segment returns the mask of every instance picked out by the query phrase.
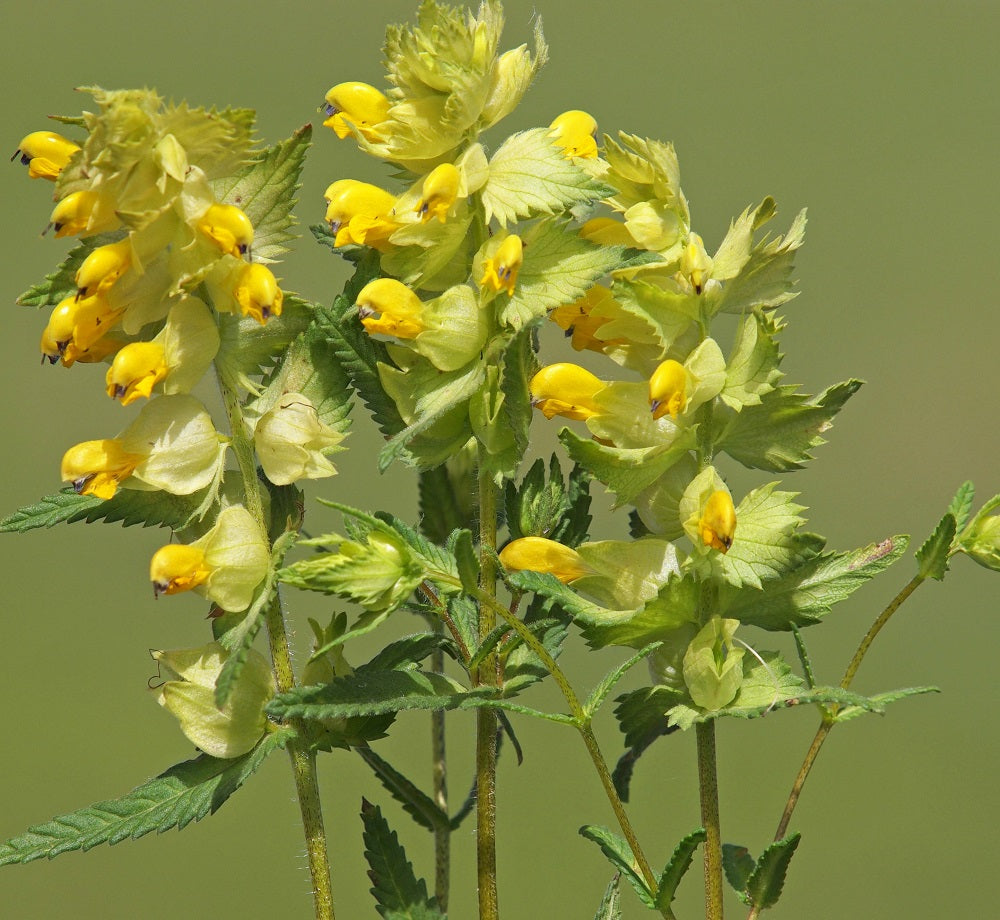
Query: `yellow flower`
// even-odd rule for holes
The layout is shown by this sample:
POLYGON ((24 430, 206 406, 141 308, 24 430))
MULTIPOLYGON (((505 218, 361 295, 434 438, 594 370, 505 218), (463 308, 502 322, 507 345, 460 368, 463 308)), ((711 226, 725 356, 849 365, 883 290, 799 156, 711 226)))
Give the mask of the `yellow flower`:
POLYGON ((223 508, 212 527, 205 535, 185 546, 170 544, 159 549, 151 559, 150 576, 156 594, 174 594, 192 590, 214 602, 224 610, 238 612, 247 609, 252 599, 256 588, 268 573, 271 561, 270 553, 260 528, 242 504, 223 508))
POLYGON ((558 363, 542 368, 532 379, 529 386, 534 407, 539 409, 549 420, 558 414, 569 419, 585 420, 599 413, 599 409, 594 400, 595 395, 608 385, 585 369, 570 363, 558 363))
POLYGON ((342 139, 351 134, 351 125, 357 128, 365 139, 371 142, 377 142, 383 138, 376 127, 388 118, 390 103, 387 97, 373 86, 362 82, 345 82, 332 87, 326 95, 326 118, 322 124, 334 130, 338 137, 342 139))
POLYGON ((75 275, 78 299, 105 292, 128 270, 132 260, 132 248, 130 239, 126 238, 117 242, 98 247, 91 251, 79 267, 75 275))
POLYGON ((91 235, 102 232, 112 230, 119 225, 119 220, 108 207, 108 203, 98 193, 91 190, 82 190, 70 194, 59 200, 51 214, 49 224, 55 232, 55 238, 77 235, 91 235))
POLYGON ((580 227, 579 233, 580 237, 596 244, 603 245, 621 245, 629 247, 637 247, 638 243, 623 222, 610 217, 597 217, 589 220, 580 227))
POLYGON ((384 252, 391 234, 401 225, 393 218, 396 198, 386 191, 373 185, 356 180, 345 179, 332 183, 326 190, 325 197, 329 204, 326 213, 326 219, 335 235, 334 245, 338 247, 352 243, 370 246, 384 252))
POLYGON ((658 419, 668 414, 674 419, 686 409, 688 401, 687 394, 689 376, 683 365, 675 360, 669 359, 660 363, 653 373, 649 382, 649 397, 653 418, 658 419))
POLYGON ((579 110, 570 110, 559 115, 550 125, 550 136, 554 145, 562 149, 566 157, 598 158, 597 139, 597 122, 590 114, 579 110))
POLYGON ((450 163, 442 163, 429 173, 423 182, 421 198, 414 210, 424 223, 434 217, 444 224, 449 212, 457 199, 461 177, 458 169, 450 163))
POLYGON ((210 206, 198 221, 197 230, 214 243, 223 253, 227 253, 237 258, 241 258, 249 252, 254 238, 253 226, 246 214, 239 208, 233 205, 215 203, 210 206))
POLYGON ((271 315, 278 316, 282 313, 283 295, 272 272, 262 263, 249 263, 242 268, 234 294, 243 314, 251 316, 263 326, 271 315))
POLYGON ((64 455, 61 466, 61 477, 63 481, 70 481, 75 492, 104 499, 113 497, 120 483, 132 475, 135 469, 146 457, 142 454, 128 452, 119 438, 82 442, 69 449, 64 455))
POLYGON ((421 320, 423 304, 417 295, 408 287, 397 280, 389 278, 379 278, 369 283, 359 292, 357 303, 362 323, 368 333, 389 335, 402 339, 413 339, 426 328, 421 320))
POLYGON ((106 375, 106 385, 108 396, 114 399, 120 399, 123 407, 142 397, 149 398, 154 386, 166 376, 168 368, 163 347, 155 342, 135 342, 127 345, 119 351, 106 375))
POLYGON ((588 574, 589 570, 578 553, 567 546, 546 538, 531 536, 510 541, 499 554, 499 559, 506 569, 510 571, 527 570, 551 574, 565 584, 588 574))
POLYGON ((513 295, 518 275, 523 259, 523 243, 519 236, 511 234, 503 239, 493 256, 485 260, 483 276, 479 283, 484 287, 488 282, 497 291, 506 290, 509 295, 513 295))
POLYGON ((607 346, 626 344, 624 339, 605 340, 597 338, 596 333, 604 325, 611 321, 610 316, 594 315, 602 305, 614 303, 614 298, 608 289, 600 285, 596 285, 591 288, 579 299, 573 303, 561 305, 549 314, 549 318, 566 332, 567 337, 571 337, 571 344, 574 350, 590 350, 603 353, 607 346))
POLYGON ((703 544, 726 554, 732 545, 736 524, 736 514, 732 499, 728 491, 718 490, 710 495, 705 505, 703 513, 698 525, 699 533, 703 544))
POLYGON ((36 131, 23 138, 11 159, 15 158, 20 154, 21 163, 29 167, 29 177, 55 180, 72 157, 81 147, 57 133, 46 131, 36 131))
POLYGON ((156 551, 150 562, 150 576, 156 597, 162 594, 171 595, 193 589, 208 580, 212 570, 206 565, 205 554, 202 549, 192 545, 176 544, 169 544, 156 551))
MULTIPOLYGON (((43 356, 53 364, 60 359, 67 368, 78 360, 82 360, 117 322, 124 310, 114 310, 101 293, 80 299, 74 296, 67 297, 55 307, 42 334, 40 345, 43 356)), ((110 351, 120 346, 116 342, 110 351)))

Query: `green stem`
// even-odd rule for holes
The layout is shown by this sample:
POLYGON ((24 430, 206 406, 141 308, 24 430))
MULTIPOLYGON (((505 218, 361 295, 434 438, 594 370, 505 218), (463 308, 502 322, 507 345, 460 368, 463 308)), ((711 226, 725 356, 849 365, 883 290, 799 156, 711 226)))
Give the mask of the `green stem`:
POLYGON ((697 753, 702 824, 706 832, 704 852, 705 915, 707 920, 723 920, 723 889, 720 818, 717 775, 717 761, 714 720, 696 724, 697 753))
MULTIPOLYGON (((315 755, 304 741, 308 736, 307 726, 301 719, 291 719, 290 723, 296 732, 296 738, 287 745, 303 824, 308 862, 312 881, 316 920, 334 920, 333 896, 325 830, 318 784, 315 755)), ((253 445, 237 394, 226 385, 220 375, 218 381, 229 422, 232 445, 243 481, 245 506, 259 527, 264 539, 268 541, 268 530, 256 467, 253 445)), ((273 671, 278 692, 285 692, 296 686, 280 597, 276 594, 265 610, 265 622, 269 638, 273 671)))
MULTIPOLYGON (((496 792, 497 716, 491 709, 477 709, 476 752, 477 796, 477 856, 479 911, 480 920, 499 920, 496 862, 496 792)), ((497 538, 499 489, 482 461, 484 448, 480 447, 479 482, 480 575, 481 593, 495 603, 496 581, 495 555, 497 538)), ((486 657, 478 668, 475 678, 478 685, 498 686, 497 657, 494 653, 486 657)), ((497 624, 493 604, 479 604, 479 638, 482 642, 497 624)))
MULTIPOLYGON (((836 723, 837 706, 825 710, 822 721, 808 749, 794 781, 774 836, 775 841, 782 840, 785 836, 805 782, 827 737, 836 723)), ((850 662, 840 683, 842 690, 849 688, 864 658, 877 635, 902 604, 925 580, 925 576, 917 573, 900 591, 880 614, 866 633, 850 662)), ((761 910, 755 906, 748 916, 748 920, 755 920, 761 910)))
MULTIPOLYGON (((652 894, 656 896, 658 886, 656 878, 644 853, 614 785, 611 773, 601 752, 591 726, 590 718, 579 701, 564 672, 538 638, 520 619, 493 597, 482 591, 476 591, 473 596, 478 600, 481 607, 487 607, 507 622, 523 641, 539 658, 552 676, 567 702, 576 727, 581 735, 600 778, 623 835, 631 848, 636 863, 652 894)), ((666 917, 668 912, 664 909, 660 911, 666 917)))

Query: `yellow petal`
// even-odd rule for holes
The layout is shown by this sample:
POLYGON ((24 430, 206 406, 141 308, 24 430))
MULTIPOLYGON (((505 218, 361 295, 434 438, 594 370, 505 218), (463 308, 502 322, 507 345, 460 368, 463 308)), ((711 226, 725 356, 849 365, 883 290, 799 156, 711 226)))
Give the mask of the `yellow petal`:
POLYGON ((550 419, 557 415, 572 419, 585 420, 597 414, 600 410, 594 401, 594 396, 608 385, 582 367, 569 363, 558 363, 542 368, 532 379, 529 386, 532 397, 532 404, 550 419))
POLYGON ((12 159, 20 155, 21 162, 29 167, 29 177, 36 178, 56 179, 74 153, 80 149, 77 144, 58 134, 47 131, 38 131, 30 134, 22 139, 12 159))
POLYGON ((417 295, 408 287, 397 280, 389 278, 380 278, 369 283, 359 292, 357 304, 364 328, 371 334, 380 333, 403 339, 412 339, 425 330, 422 318, 423 304, 417 295))
POLYGON ((123 406, 128 405, 141 397, 149 397, 154 386, 165 378, 168 370, 163 347, 155 342, 136 342, 127 345, 119 351, 106 375, 107 392, 109 397, 120 400, 123 406))
POLYGON ((570 548, 550 539, 535 536, 516 539, 509 543, 499 554, 500 561, 508 571, 528 570, 552 574, 561 582, 567 583, 586 575, 589 571, 578 553, 570 548))
POLYGON ((653 418, 658 419, 668 414, 674 419, 685 410, 687 403, 688 374, 683 365, 675 360, 667 359, 656 368, 649 381, 649 396, 653 418))
POLYGON ((216 203, 209 207, 199 220, 197 226, 198 231, 214 243, 223 253, 227 253, 237 258, 241 258, 249 252, 254 238, 254 230, 251 221, 239 207, 216 203))
POLYGON ((699 533, 704 544, 725 554, 732 545, 736 524, 736 514, 731 496, 727 491, 719 490, 712 493, 706 502, 703 514, 699 522, 699 533))
POLYGON ((153 555, 150 565, 150 575, 155 595, 164 594, 171 595, 190 590, 204 583, 212 573, 211 568, 206 564, 204 552, 198 547, 181 544, 169 544, 162 547, 153 555))
POLYGON ((484 265, 484 273, 479 283, 482 287, 489 284, 497 291, 506 290, 508 294, 513 295, 517 278, 523 259, 523 244, 521 238, 513 233, 504 238, 492 257, 486 259, 484 265))
POLYGON ((597 122, 589 113, 578 110, 570 110, 559 115, 550 125, 550 136, 557 147, 561 148, 566 156, 571 157, 598 158, 597 139, 597 122))
POLYGON ((326 95, 326 119, 322 124, 333 129, 339 138, 343 139, 351 133, 351 124, 355 126, 366 140, 377 143, 382 137, 376 126, 387 120, 390 106, 388 98, 376 88, 364 82, 351 81, 338 84, 330 89, 326 95))
POLYGON ((282 313, 283 294, 272 272, 262 263, 249 263, 242 269, 234 294, 241 308, 243 315, 253 316, 261 325, 265 324, 270 316, 278 316, 282 313))
POLYGON ((413 211, 421 215, 421 220, 425 222, 435 216, 443 224, 457 198, 461 180, 459 170, 450 163, 442 163, 429 173, 422 186, 422 197, 413 211))
POLYGON ((77 299, 105 292, 118 280, 130 266, 132 258, 131 241, 127 238, 117 242, 98 247, 91 251, 77 270, 75 280, 78 289, 77 299))
POLYGON ((82 442, 69 449, 64 455, 61 466, 61 477, 63 481, 71 481, 76 493, 91 495, 104 499, 111 498, 117 490, 118 484, 129 477, 137 465, 146 458, 140 454, 126 452, 118 438, 82 442))

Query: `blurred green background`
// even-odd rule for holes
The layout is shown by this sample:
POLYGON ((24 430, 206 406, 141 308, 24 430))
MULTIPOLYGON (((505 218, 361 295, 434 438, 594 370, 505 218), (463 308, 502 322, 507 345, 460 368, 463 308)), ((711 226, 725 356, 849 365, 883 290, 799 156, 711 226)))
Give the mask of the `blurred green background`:
MULTIPOLYGON (((713 250, 733 216, 768 193, 778 198, 780 232, 804 205, 811 217, 797 271, 803 295, 786 307, 785 372, 811 392, 852 375, 867 379, 810 468, 785 479, 810 507, 810 526, 843 550, 901 531, 926 536, 964 478, 974 479, 983 499, 1000 490, 997 423, 1000 261, 996 226, 1000 7, 990 3, 637 2, 601 5, 556 0, 509 0, 505 48, 529 39, 531 15, 542 14, 552 59, 518 111, 500 126, 505 132, 546 123, 565 108, 587 108, 606 129, 674 140, 695 226, 713 250)), ((962 559, 945 584, 925 586, 879 639, 854 685, 864 692, 933 682, 945 690, 837 729, 819 760, 792 825, 804 834, 776 918, 991 916, 999 815, 996 670, 1000 578, 962 559)), ((148 558, 166 533, 81 525, 2 540, 5 648, 0 681, 7 734, 0 769, 0 839, 50 817, 120 793, 193 753, 171 717, 157 708, 145 686, 155 670, 146 650, 202 644, 208 633, 201 603, 183 597, 154 602, 146 576, 148 558)), ((89 5, 53 0, 46 5, 7 4, 0 36, 5 142, 10 151, 49 114, 80 111, 74 85, 153 86, 170 99, 257 108, 261 138, 272 143, 312 120, 328 86, 350 78, 379 83, 383 25, 411 18, 415 0, 357 4, 109 0, 89 5)), ((183 832, 0 871, 0 914, 13 918, 309 917, 309 885, 287 760, 277 755, 218 815, 183 832)), ((46 319, 13 299, 55 265, 68 246, 39 234, 49 214, 51 186, 6 163, 0 175, 4 233, 2 387, 4 514, 58 488, 58 459, 76 441, 115 434, 130 414, 105 399, 95 369, 40 366, 36 342, 46 319)), ((499 766, 500 907, 512 919, 592 917, 611 872, 594 846, 576 834, 580 824, 614 822, 575 734, 520 719, 516 725, 527 756, 520 768, 506 755, 499 766)), ((724 837, 758 852, 769 839, 817 718, 797 709, 752 723, 719 724, 724 837)), ((431 873, 427 835, 406 819, 356 758, 342 752, 322 759, 321 772, 340 918, 374 917, 361 855, 360 796, 380 802, 423 874, 431 873)), ((630 808, 653 863, 661 866, 678 839, 698 825, 693 736, 670 736, 638 765, 630 808)), ((404 469, 379 477, 372 462, 378 440, 361 409, 338 477, 311 491, 415 518, 412 479, 404 469)), ((870 620, 914 571, 907 558, 807 634, 821 680, 835 682, 870 620)), ((339 177, 385 180, 386 169, 319 128, 297 213, 304 224, 322 219, 324 186, 339 177)), ((279 272, 286 287, 329 301, 345 278, 340 261, 305 236, 279 272)), ((428 782, 426 716, 410 714, 378 749, 428 782)), ((473 827, 469 822, 456 834, 452 918, 474 917, 473 827)), ((463 713, 449 718, 453 798, 463 797, 469 781, 474 721, 463 713)), ((573 641, 565 666, 583 689, 620 658, 612 651, 587 657, 573 641)), ((322 599, 294 596, 291 606, 303 650, 305 615, 326 616, 333 608, 322 599)), ((702 886, 694 871, 681 891, 680 916, 698 916, 702 886)), ((598 728, 609 760, 620 754, 620 738, 608 714, 598 728)), ((624 518, 603 514, 593 533, 622 536, 624 518)), ((738 493, 762 478, 733 468, 730 482, 738 493)), ((412 631, 417 623, 399 614, 389 631, 412 631)), ((646 916, 626 890, 625 917, 646 916)), ((543 449, 557 426, 537 420, 543 449)), ((313 530, 332 520, 311 507, 313 530)), ((538 704, 560 705, 550 690, 538 704)))

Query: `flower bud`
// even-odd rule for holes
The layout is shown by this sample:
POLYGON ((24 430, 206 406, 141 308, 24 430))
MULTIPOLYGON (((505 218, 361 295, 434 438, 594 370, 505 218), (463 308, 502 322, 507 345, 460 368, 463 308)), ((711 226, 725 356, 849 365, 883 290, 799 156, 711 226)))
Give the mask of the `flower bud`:
POLYGON ((379 278, 367 284, 358 294, 357 304, 362 323, 368 333, 389 335, 402 339, 413 339, 425 329, 421 319, 423 305, 420 299, 409 287, 392 278, 379 278))
POLYGON ((271 315, 278 316, 282 313, 283 295, 272 272, 262 263, 249 263, 242 268, 234 294, 244 316, 250 315, 263 326, 271 315))
POLYGON ((729 492, 724 490, 717 490, 710 495, 706 503, 698 527, 703 544, 726 554, 731 547, 737 522, 735 508, 729 492))
POLYGON ((718 710, 730 703, 736 696, 743 682, 742 660, 746 649, 736 647, 732 637, 740 624, 738 620, 713 617, 699 632, 691 642, 683 657, 683 676, 692 700, 700 708, 711 711, 718 710))
POLYGON ((995 512, 1000 505, 1000 496, 997 496, 984 504, 957 539, 957 547, 981 566, 1000 572, 1000 514, 995 512))
POLYGON ((334 245, 338 247, 352 243, 384 250, 389 238, 400 225, 394 219, 395 197, 377 186, 351 179, 344 179, 333 183, 326 189, 325 198, 329 202, 325 217, 335 235, 334 245))
POLYGON ((461 177, 457 168, 450 163, 442 163, 429 173, 423 182, 421 199, 413 210, 420 215, 423 223, 434 217, 444 224, 449 212, 457 199, 461 177))
POLYGON ((247 510, 241 504, 224 508, 219 514, 214 525, 205 535, 188 545, 170 544, 157 550, 151 560, 150 575, 155 594, 173 594, 191 590, 213 601, 223 610, 239 612, 249 607, 256 588, 265 577, 270 567, 270 553, 262 532, 247 510))
POLYGON ((105 439, 83 442, 72 447, 64 454, 61 465, 61 479, 72 483, 73 490, 79 494, 90 495, 106 500, 114 496, 120 483, 131 476, 138 465, 145 459, 145 454, 128 452, 120 439, 105 439))
POLYGON ((532 398, 532 405, 537 408, 549 419, 559 415, 570 419, 585 420, 597 414, 600 410, 594 401, 594 396, 608 385, 585 369, 570 363, 559 363, 543 367, 532 379, 529 386, 532 398))
POLYGON ((511 234, 503 239, 493 256, 486 259, 484 266, 484 274, 479 283, 482 287, 489 283, 497 291, 506 290, 509 295, 513 295, 518 273, 523 262, 523 243, 519 236, 511 234))
POLYGON ((674 419, 687 408, 687 395, 688 375, 683 365, 671 358, 659 364, 649 380, 649 397, 653 418, 658 419, 668 414, 674 419))
POLYGON ((696 294, 701 294, 709 278, 713 265, 713 260, 708 256, 701 238, 698 234, 692 232, 689 236, 689 242, 683 249, 680 262, 680 272, 684 279, 689 281, 696 294))
POLYGON ((67 164, 72 155, 80 149, 78 145, 57 133, 46 131, 36 131, 23 138, 11 159, 15 159, 20 154, 21 163, 29 167, 29 178, 43 178, 55 180, 67 164))
POLYGON ((254 228, 246 214, 237 206, 215 203, 208 208, 197 223, 197 229, 223 252, 240 259, 249 253, 254 237, 254 228))
POLYGON ((276 691, 275 683, 267 660, 253 648, 249 650, 238 680, 226 703, 220 708, 215 701, 215 686, 230 653, 218 643, 214 642, 200 648, 152 652, 153 656, 170 679, 156 689, 157 702, 177 718, 182 731, 189 741, 211 757, 229 759, 248 753, 265 733, 268 725, 263 709, 276 691))
POLYGON ((388 119, 390 103, 387 97, 375 87, 362 82, 345 82, 332 87, 325 96, 327 117, 323 125, 334 130, 338 137, 342 139, 351 134, 351 125, 357 128, 364 138, 373 143, 383 139, 376 126, 388 119))
POLYGON ((79 267, 75 275, 75 281, 78 289, 77 300, 105 292, 118 280, 130 266, 132 259, 131 241, 126 238, 118 242, 98 247, 91 251, 79 267))
POLYGON ((106 384, 108 396, 113 399, 119 399, 124 407, 142 397, 149 398, 154 386, 166 376, 168 370, 163 347, 155 342, 135 342, 127 345, 119 351, 106 375, 106 384))
POLYGON ((499 554, 499 559, 506 569, 510 571, 527 570, 551 574, 564 583, 571 582, 587 574, 589 570, 578 553, 574 550, 555 541, 542 537, 530 536, 513 540, 504 547, 499 554))
POLYGON ((597 132, 598 128, 596 120, 586 112, 578 110, 570 110, 559 115, 550 125, 549 135, 554 145, 562 149, 566 157, 598 158, 597 140, 597 132))

